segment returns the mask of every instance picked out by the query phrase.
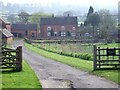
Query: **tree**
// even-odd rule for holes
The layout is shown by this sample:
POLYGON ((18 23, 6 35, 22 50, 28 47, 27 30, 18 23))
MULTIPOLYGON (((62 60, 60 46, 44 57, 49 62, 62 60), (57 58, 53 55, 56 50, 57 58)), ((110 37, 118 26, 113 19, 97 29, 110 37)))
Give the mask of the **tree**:
POLYGON ((91 15, 92 14, 94 13, 94 10, 92 6, 90 6, 87 16, 86 20, 84 22, 84 26, 87 26, 89 23, 88 19, 91 15))
POLYGON ((66 31, 66 36, 70 37, 71 35, 70 31, 66 31))
POLYGON ((95 13, 91 14, 88 18, 88 23, 92 25, 93 27, 97 26, 100 22, 100 17, 96 11, 95 13))
POLYGON ((17 22, 17 20, 17 19, 19 19, 14 16, 16 15, 10 14, 7 18, 8 21, 12 23, 17 22))
POLYGON ((63 16, 73 16, 73 15, 72 11, 65 11, 63 14, 63 16))
POLYGON ((99 28, 100 30, 99 29, 100 33, 100 36, 101 34, 102 38, 106 39, 110 39, 112 37, 110 37, 113 32, 116 32, 114 31, 118 29, 115 29, 117 24, 117 19, 114 18, 114 15, 113 17, 109 10, 103 9, 102 9, 98 11, 98 13, 100 17, 101 20, 99 28))
POLYGON ((98 26, 100 22, 100 17, 97 12, 96 12, 92 14, 88 17, 87 21, 88 20, 87 22, 93 26, 93 34, 92 32, 93 35, 94 40, 95 38, 95 26, 98 26))
POLYGON ((23 11, 18 14, 20 22, 25 23, 27 23, 29 18, 29 14, 27 12, 23 11))
POLYGON ((90 6, 87 16, 87 18, 92 14, 94 13, 94 10, 92 6, 90 6))
POLYGON ((37 13, 33 13, 29 18, 29 22, 33 23, 40 24, 40 18, 43 17, 49 17, 53 15, 51 14, 40 12, 35 12, 37 13))

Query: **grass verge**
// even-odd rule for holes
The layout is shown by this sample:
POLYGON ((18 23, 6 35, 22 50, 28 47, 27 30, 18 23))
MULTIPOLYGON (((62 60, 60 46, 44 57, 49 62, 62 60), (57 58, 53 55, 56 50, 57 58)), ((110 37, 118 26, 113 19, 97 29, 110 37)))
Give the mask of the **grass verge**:
POLYGON ((27 63, 23 60, 23 70, 20 72, 3 72, 2 75, 2 88, 34 88, 42 90, 42 86, 41 86, 37 77, 34 72, 27 63))
POLYGON ((66 64, 76 68, 82 70, 89 72, 89 73, 97 75, 103 77, 112 81, 118 84, 120 84, 120 81, 118 79, 119 74, 118 76, 119 73, 118 70, 103 70, 93 71, 93 62, 91 61, 84 60, 72 57, 63 56, 58 54, 53 53, 45 51, 41 49, 38 50, 38 48, 31 45, 32 44, 25 43, 25 46, 29 49, 35 52, 36 53, 41 55, 52 59, 66 64))

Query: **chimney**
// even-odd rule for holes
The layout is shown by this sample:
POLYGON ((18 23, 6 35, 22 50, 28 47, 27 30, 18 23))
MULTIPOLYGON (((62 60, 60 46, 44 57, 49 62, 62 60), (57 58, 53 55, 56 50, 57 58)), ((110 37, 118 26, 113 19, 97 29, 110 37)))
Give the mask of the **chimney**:
POLYGON ((70 15, 68 12, 67 16, 69 17, 70 15))
POLYGON ((54 13, 53 12, 52 17, 54 17, 54 13))

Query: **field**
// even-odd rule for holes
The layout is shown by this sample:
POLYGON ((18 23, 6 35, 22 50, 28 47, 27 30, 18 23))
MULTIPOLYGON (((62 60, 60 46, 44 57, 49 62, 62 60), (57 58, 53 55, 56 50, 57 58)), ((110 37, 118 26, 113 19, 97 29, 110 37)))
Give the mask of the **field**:
POLYGON ((20 72, 8 71, 10 72, 6 71, 8 72, 2 72, 2 86, 1 84, 2 88, 36 88, 37 90, 37 88, 41 90, 42 86, 40 85, 39 81, 34 72, 24 60, 23 61, 23 70, 20 72))
MULTIPOLYGON (((82 59, 73 57, 69 57, 64 55, 57 54, 59 53, 48 52, 49 50, 47 52, 46 48, 47 50, 48 48, 54 51, 54 50, 59 51, 71 52, 74 53, 72 52, 78 53, 80 52, 79 45, 76 46, 78 46, 77 48, 79 49, 76 49, 75 45, 69 45, 67 47, 65 43, 65 45, 63 44, 65 46, 61 46, 58 44, 43 44, 39 45, 37 44, 33 45, 26 43, 25 42, 25 46, 31 50, 41 55, 52 59, 58 61, 69 65, 78 69, 82 70, 87 71, 92 74, 93 74, 106 78, 119 84, 120 84, 120 82, 118 80, 118 70, 103 70, 93 71, 93 61, 89 60, 82 59), (45 49, 41 48, 39 47, 44 47, 45 49), (73 49, 68 49, 70 48, 75 48, 73 49)), ((86 51, 88 50, 84 47, 82 51, 81 49, 81 52, 86 53, 90 55, 91 54, 92 56, 92 53, 89 53, 93 50, 92 49, 91 47, 90 51, 86 51)), ((107 46, 105 47, 112 46, 110 47, 114 46, 112 47, 116 46, 115 47, 119 45, 115 44, 112 44, 114 45, 109 44, 111 45, 101 45, 101 47, 104 47, 107 46)), ((88 48, 90 48, 89 45, 88 48)))

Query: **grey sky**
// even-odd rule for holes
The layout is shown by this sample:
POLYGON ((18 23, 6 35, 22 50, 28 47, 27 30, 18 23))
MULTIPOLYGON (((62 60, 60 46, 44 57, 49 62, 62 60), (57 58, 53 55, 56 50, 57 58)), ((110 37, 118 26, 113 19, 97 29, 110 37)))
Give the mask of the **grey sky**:
POLYGON ((118 5, 118 1, 120 0, 0 0, 1 1, 3 1, 5 3, 9 2, 12 3, 20 3, 18 4, 29 3, 29 4, 34 3, 39 4, 39 3, 43 5, 49 5, 55 3, 53 4, 58 4, 69 5, 67 4, 72 5, 78 5, 85 6, 89 5, 96 6, 94 5, 101 6, 106 6, 104 7, 109 6, 117 7, 118 5))

